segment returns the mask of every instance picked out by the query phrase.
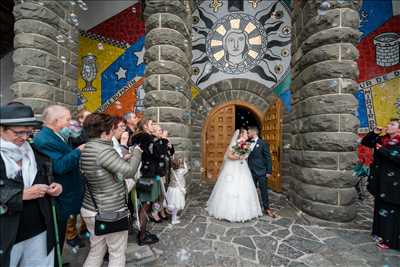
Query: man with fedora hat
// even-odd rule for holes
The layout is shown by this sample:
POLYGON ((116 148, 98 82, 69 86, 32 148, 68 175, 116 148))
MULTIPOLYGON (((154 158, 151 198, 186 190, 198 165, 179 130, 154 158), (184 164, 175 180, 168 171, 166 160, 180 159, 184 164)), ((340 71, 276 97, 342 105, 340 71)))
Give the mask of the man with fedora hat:
POLYGON ((0 252, 0 266, 54 266, 55 228, 52 218, 51 197, 58 197, 61 193, 63 188, 60 184, 51 181, 51 171, 47 163, 47 158, 27 142, 34 129, 39 127, 43 124, 35 118, 32 109, 28 106, 18 103, 0 107, 0 252))

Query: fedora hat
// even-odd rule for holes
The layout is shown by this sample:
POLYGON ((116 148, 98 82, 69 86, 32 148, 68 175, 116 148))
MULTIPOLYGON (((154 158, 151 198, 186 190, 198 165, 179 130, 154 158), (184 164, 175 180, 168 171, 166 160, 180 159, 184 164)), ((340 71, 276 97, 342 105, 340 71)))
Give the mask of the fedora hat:
POLYGON ((42 122, 36 119, 33 112, 32 108, 29 106, 21 104, 17 105, 9 105, 0 107, 0 126, 27 126, 38 127, 42 126, 42 122))

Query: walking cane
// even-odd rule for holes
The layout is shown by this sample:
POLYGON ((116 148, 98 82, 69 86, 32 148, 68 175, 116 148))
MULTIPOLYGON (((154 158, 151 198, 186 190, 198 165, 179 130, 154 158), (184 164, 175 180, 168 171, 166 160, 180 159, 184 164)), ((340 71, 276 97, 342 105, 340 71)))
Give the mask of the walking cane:
POLYGON ((51 202, 53 219, 54 223, 55 232, 56 242, 56 249, 58 265, 60 267, 62 267, 63 263, 61 252, 61 250, 59 238, 59 233, 57 219, 56 207, 55 206, 54 199, 52 198, 50 198, 51 202))
MULTIPOLYGON (((61 252, 60 242, 59 237, 59 232, 58 225, 56 208, 54 198, 52 197, 50 197, 51 208, 53 221, 54 223, 55 236, 56 240, 56 249, 58 265, 60 267, 62 267, 63 263, 61 252)), ((48 169, 48 181, 50 185, 53 181, 52 177, 53 177, 52 171, 52 167, 51 160, 49 160, 47 165, 48 169)))

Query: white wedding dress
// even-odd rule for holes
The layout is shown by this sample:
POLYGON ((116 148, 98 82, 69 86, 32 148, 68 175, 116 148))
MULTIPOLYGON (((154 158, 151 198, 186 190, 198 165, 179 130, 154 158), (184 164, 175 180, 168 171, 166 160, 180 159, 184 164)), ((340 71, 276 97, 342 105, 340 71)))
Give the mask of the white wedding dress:
MULTIPOLYGON (((207 210, 210 216, 212 216, 218 219, 224 219, 233 222, 240 222, 247 221, 262 215, 262 212, 256 188, 254 184, 252 176, 246 160, 230 160, 226 156, 217 181, 214 187, 210 197, 207 203, 207 210)), ((230 149, 235 143, 239 132, 235 132, 235 134, 228 149, 230 149)))

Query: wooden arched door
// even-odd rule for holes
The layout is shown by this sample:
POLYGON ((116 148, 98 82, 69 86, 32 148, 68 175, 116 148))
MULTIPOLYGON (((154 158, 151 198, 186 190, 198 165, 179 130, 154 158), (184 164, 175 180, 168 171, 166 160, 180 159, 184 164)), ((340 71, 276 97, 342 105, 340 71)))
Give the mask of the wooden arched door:
POLYGON ((204 144, 203 157, 204 175, 203 177, 205 182, 212 183, 216 182, 219 172, 219 171, 224 159, 224 155, 229 144, 233 133, 235 129, 235 104, 229 104, 216 109, 209 117, 206 124, 205 135, 203 140, 204 144))
POLYGON ((210 112, 203 129, 202 136, 202 177, 204 182, 209 183, 215 183, 218 177, 222 163, 223 163, 225 153, 235 130, 236 118, 236 111, 238 107, 248 109, 259 123, 261 122, 263 117, 263 113, 259 111, 256 107, 244 101, 238 100, 233 100, 216 107, 210 112))
POLYGON ((277 97, 275 102, 268 108, 264 116, 262 126, 261 135, 262 139, 266 141, 269 145, 270 152, 272 159, 272 176, 268 180, 268 184, 271 189, 277 192, 282 192, 282 187, 281 168, 280 164, 281 160, 282 140, 282 118, 283 106, 281 101, 277 97))

